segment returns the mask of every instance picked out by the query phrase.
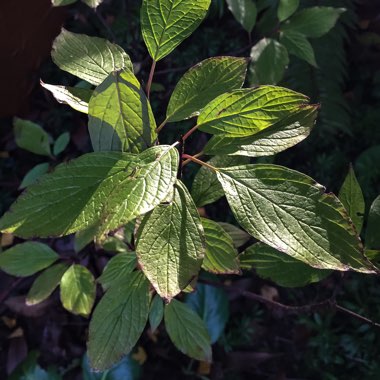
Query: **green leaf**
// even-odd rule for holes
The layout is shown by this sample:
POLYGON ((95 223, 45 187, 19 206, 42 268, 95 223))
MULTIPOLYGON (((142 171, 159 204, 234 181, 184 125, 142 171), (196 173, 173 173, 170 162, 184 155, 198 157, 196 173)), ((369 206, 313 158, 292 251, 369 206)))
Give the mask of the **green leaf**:
POLYGON ((205 244, 203 230, 200 218, 195 205, 185 186, 179 180, 175 186, 173 200, 168 204, 159 205, 151 212, 144 217, 138 231, 136 252, 139 264, 157 292, 161 297, 169 300, 183 290, 199 272, 205 252, 205 244))
POLYGON ((151 330, 153 332, 156 330, 162 321, 164 313, 164 306, 163 302, 161 298, 157 293, 156 295, 153 299, 150 306, 149 319, 151 330))
POLYGON ((37 242, 25 242, 12 247, 0 254, 0 269, 11 275, 22 277, 26 277, 34 274, 41 270, 46 268, 58 260, 59 256, 47 245, 37 242))
MULTIPOLYGON (((217 178, 216 174, 205 167, 202 166, 197 173, 194 179, 191 191, 191 195, 197 207, 201 207, 214 202, 224 196, 224 192, 217 178)), ((250 162, 246 159, 237 157, 220 156, 216 156, 207 161, 209 164, 216 167, 227 167, 240 165, 250 162)))
POLYGON ((235 18, 243 27, 248 33, 251 33, 255 25, 257 16, 257 9, 255 3, 251 0, 227 0, 228 7, 233 14, 235 18))
POLYGON ((63 6, 69 5, 74 3, 78 0, 51 0, 52 4, 54 7, 63 6))
POLYGON ((17 118, 14 118, 13 124, 14 128, 15 139, 17 146, 35 154, 49 156, 51 155, 49 136, 40 126, 30 121, 17 118))
POLYGON ((294 55, 303 60, 307 62, 312 66, 317 67, 315 55, 313 48, 311 44, 308 40, 303 34, 289 30, 288 32, 287 30, 281 33, 280 42, 285 46, 289 53, 294 55))
POLYGON ((70 87, 55 85, 47 84, 41 81, 41 85, 50 92, 59 103, 66 104, 78 111, 87 114, 88 112, 88 104, 92 95, 93 91, 89 89, 80 88, 76 87, 70 87))
POLYGON ((282 80, 286 69, 289 63, 289 58, 287 48, 277 41, 269 38, 263 38, 251 49, 251 63, 249 67, 248 76, 251 86, 255 86, 269 84, 275 85, 282 80))
POLYGON ((238 248, 242 246, 248 242, 251 238, 249 234, 248 234, 244 231, 234 225, 227 223, 221 222, 217 223, 224 229, 224 231, 228 233, 232 239, 235 247, 238 248))
POLYGON ((88 348, 88 354, 91 367, 97 370, 104 370, 110 367, 124 356, 132 350, 143 331, 147 321, 149 312, 149 283, 141 272, 134 272, 116 287, 111 287, 105 294, 97 306, 93 314, 90 324, 88 348))
POLYGON ((371 206, 369 213, 367 226, 365 244, 367 249, 380 249, 380 195, 374 201, 371 206))
POLYGON ((123 253, 128 251, 128 247, 120 238, 113 236, 108 236, 102 243, 102 248, 107 252, 119 253, 123 253))
POLYGON ((281 22, 285 20, 291 16, 298 9, 300 1, 298 0, 279 0, 278 12, 277 14, 280 21, 281 22))
POLYGON ((95 300, 96 292, 96 286, 94 278, 91 272, 85 267, 81 265, 72 265, 63 275, 60 282, 60 291, 61 301, 65 309, 72 313, 86 317, 90 314, 95 300))
POLYGON ((104 269, 102 274, 97 280, 102 286, 105 291, 110 288, 118 285, 126 279, 133 271, 136 267, 136 255, 133 253, 120 253, 113 257, 108 263, 104 269))
POLYGON ((99 224, 97 232, 98 236, 108 231, 116 229, 131 220, 151 210, 166 198, 176 180, 179 159, 177 149, 168 146, 163 145, 149 148, 140 155, 118 152, 102 152, 86 154, 68 164, 60 164, 52 174, 46 175, 36 184, 31 186, 26 191, 0 220, 0 230, 11 232, 17 236, 28 237, 38 236, 42 237, 67 235, 99 224))
POLYGON ((335 25, 340 16, 345 10, 344 8, 322 7, 311 7, 302 10, 293 15, 287 23, 283 25, 282 30, 297 32, 303 34, 308 37, 317 38, 322 36, 330 31, 335 25))
POLYGON ((71 33, 63 28, 60 34, 53 43, 52 58, 54 62, 59 68, 72 74, 94 85, 98 85, 102 83, 111 72, 126 68, 133 71, 133 66, 129 57, 121 47, 104 39, 96 37, 92 37, 82 34, 71 33))
POLYGON ((259 276, 265 279, 269 279, 281 286, 286 287, 302 287, 314 282, 318 282, 325 278, 333 272, 330 270, 316 269, 298 260, 263 243, 257 243, 248 248, 239 257, 240 263, 242 269, 249 269, 254 268, 259 276))
POLYGON ((205 154, 222 154, 255 157, 269 156, 285 150, 297 144, 305 139, 310 133, 315 124, 319 105, 311 105, 309 106, 304 106, 300 109, 292 112, 281 120, 251 136, 241 137, 237 138, 224 135, 217 135, 212 137, 207 144, 204 149, 205 154))
POLYGON ((204 230, 206 241, 206 252, 202 266, 202 268, 209 272, 217 274, 240 274, 240 268, 237 257, 237 251, 234 246, 232 238, 230 237, 218 223, 208 219, 202 218, 202 223, 204 230))
POLYGON ((365 210, 365 203, 362 191, 359 183, 358 182, 352 167, 351 166, 348 174, 342 186, 339 193, 339 198, 342 203, 347 210, 348 214, 355 226, 359 235, 363 225, 365 210))
POLYGON ((155 120, 149 103, 139 82, 132 72, 127 70, 117 72, 113 72, 106 78, 102 84, 97 87, 89 103, 89 130, 94 151, 120 151, 138 153, 152 146, 157 137, 155 132, 156 126, 155 120))
POLYGON ((90 7, 95 8, 96 8, 104 1, 102 0, 80 0, 84 3, 90 7))
POLYGON ((49 297, 58 286, 64 273, 65 273, 69 265, 62 263, 54 265, 47 269, 41 274, 37 277, 28 293, 26 300, 26 305, 34 305, 39 303, 43 301, 49 297))
POLYGON ((261 86, 263 87, 237 90, 221 95, 205 107, 198 118, 199 130, 212 134, 221 134, 232 137, 240 137, 252 135, 272 125, 295 112, 306 105, 309 99, 305 96, 296 92, 281 87, 269 86, 261 86))
POLYGON ((204 18, 212 0, 143 0, 141 12, 141 25, 143 38, 150 54, 154 61, 158 61, 166 56, 170 53, 184 40, 194 32, 200 24, 204 18))
POLYGON ((170 99, 167 111, 167 121, 171 122, 180 121, 199 114, 199 113, 207 104, 218 96, 226 92, 236 89, 241 88, 244 83, 247 69, 247 59, 241 58, 223 56, 206 59, 190 69, 180 80, 174 90, 170 99))
POLYGON ((70 141, 70 133, 66 132, 64 132, 58 137, 54 144, 53 149, 53 153, 56 157, 57 156, 65 150, 70 141))
POLYGON ((99 226, 96 224, 84 229, 77 232, 76 232, 74 240, 74 249, 76 253, 81 252, 79 251, 83 250, 89 243, 94 242, 99 226))
MULTIPOLYGON (((228 299, 223 289, 213 286, 202 284, 198 284, 194 293, 186 295, 185 303, 201 317, 207 328, 211 340, 211 344, 215 343, 220 337, 223 334, 225 326, 229 318, 229 304, 228 299)), ((212 280, 218 282, 217 278, 212 280)))
POLYGON ((219 169, 217 174, 226 194, 227 199, 235 217, 241 226, 254 237, 274 248, 308 264, 316 268, 346 271, 350 269, 365 273, 375 273, 375 269, 364 256, 361 242, 342 204, 334 195, 324 193, 324 188, 309 177, 301 173, 275 165, 247 165, 230 169, 226 168, 219 169))
POLYGON ((169 304, 165 306, 164 316, 166 329, 169 336, 174 345, 182 352, 186 355, 194 359, 202 361, 211 362, 212 356, 211 342, 205 325, 201 318, 187 305, 174 299, 169 304))
POLYGON ((48 172, 49 168, 49 163, 43 163, 37 165, 29 171, 28 172, 24 177, 19 187, 19 190, 23 189, 37 182, 37 181, 40 177, 48 172))

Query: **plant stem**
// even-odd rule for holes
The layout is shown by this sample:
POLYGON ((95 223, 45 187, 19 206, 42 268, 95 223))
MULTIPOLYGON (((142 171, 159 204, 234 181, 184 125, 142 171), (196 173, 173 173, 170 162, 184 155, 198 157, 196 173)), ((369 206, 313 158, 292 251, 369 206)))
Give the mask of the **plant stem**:
POLYGON ((194 126, 192 129, 191 129, 182 137, 182 141, 186 141, 187 138, 194 132, 199 128, 199 125, 194 126))
POLYGON ((206 163, 200 160, 193 156, 191 156, 187 154, 183 154, 182 157, 183 158, 188 159, 192 161, 208 168, 215 172, 217 171, 217 168, 213 167, 213 166, 206 163))
POLYGON ((156 130, 156 133, 159 133, 164 127, 167 123, 168 119, 167 117, 159 126, 156 130))
POLYGON ((156 62, 157 61, 153 60, 149 76, 148 82, 146 88, 146 93, 149 100, 150 97, 151 86, 152 84, 153 78, 156 66, 156 62))
MULTIPOLYGON (((202 151, 192 156, 195 157, 193 158, 197 158, 200 157, 204 155, 204 152, 202 151)), ((185 160, 182 164, 182 166, 184 166, 191 162, 191 159, 189 159, 185 160)))

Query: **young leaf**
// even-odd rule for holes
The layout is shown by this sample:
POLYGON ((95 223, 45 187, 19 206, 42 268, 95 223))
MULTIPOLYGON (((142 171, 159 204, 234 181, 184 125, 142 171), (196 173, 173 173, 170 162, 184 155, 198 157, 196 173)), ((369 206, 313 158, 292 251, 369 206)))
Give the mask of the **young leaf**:
POLYGON ((314 282, 318 282, 325 278, 333 272, 330 270, 316 269, 298 260, 263 243, 257 243, 246 249, 239 257, 240 263, 242 269, 254 269, 260 277, 271 280, 281 286, 286 287, 302 287, 314 282))
POLYGON ((26 277, 34 274, 41 270, 46 268, 58 260, 59 256, 47 245, 37 242, 25 242, 12 247, 0 254, 0 269, 11 275, 22 277, 26 277))
POLYGON ((303 60, 307 62, 312 66, 317 67, 316 59, 313 48, 311 44, 306 37, 306 36, 298 32, 296 32, 289 30, 282 32, 281 35, 280 42, 285 46, 289 53, 294 55, 303 60))
POLYGON ((19 187, 19 190, 23 189, 35 183, 40 177, 48 172, 49 168, 49 163, 43 163, 37 165, 28 172, 24 177, 19 187))
POLYGON ((174 299, 169 304, 165 306, 164 316, 166 329, 169 336, 174 345, 183 353, 194 359, 209 362, 211 362, 212 358, 212 354, 210 338, 204 323, 200 318, 190 307, 174 299))
POLYGON ((164 312, 164 306, 163 302, 161 298, 157 293, 156 295, 153 299, 150 306, 149 319, 151 330, 153 332, 157 329, 161 322, 163 318, 164 312))
POLYGON ((15 138, 17 146, 21 148, 31 152, 35 154, 49 156, 51 155, 49 136, 40 126, 30 121, 25 120, 17 118, 15 118, 13 122, 15 138))
POLYGON ((300 0, 280 0, 279 3, 278 9, 278 13, 277 14, 280 22, 284 21, 285 20, 291 16, 297 10, 299 6, 300 0))
POLYGON ((316 268, 346 271, 350 269, 365 273, 373 273, 377 271, 364 256, 360 240, 340 201, 334 195, 324 193, 324 188, 309 177, 301 173, 275 165, 247 165, 230 169, 226 168, 218 170, 217 175, 224 189, 228 201, 237 220, 252 236, 274 248, 306 263, 316 268))
POLYGON ((58 137, 54 144, 53 149, 53 153, 56 157, 57 156, 65 150, 70 141, 70 135, 68 132, 64 132, 58 137))
POLYGON ((95 300, 96 292, 96 286, 94 278, 91 272, 85 267, 81 265, 72 265, 63 275, 60 282, 60 291, 61 301, 65 309, 72 313, 86 317, 88 317, 91 312, 95 300))
POLYGON ((59 103, 66 104, 78 111, 87 114, 88 112, 88 104, 92 95, 93 91, 89 89, 80 88, 74 87, 68 87, 56 85, 47 84, 41 81, 41 86, 51 92, 54 97, 59 103))
POLYGON ((206 106, 203 110, 198 118, 199 130, 212 134, 221 134, 232 137, 238 137, 249 136, 259 132, 294 113, 306 105, 309 99, 305 96, 296 92, 281 87, 269 86, 264 86, 254 89, 250 88, 232 91, 220 96, 206 106))
POLYGON ((99 6, 103 1, 104 0, 81 0, 82 2, 86 4, 90 7, 95 8, 99 6))
POLYGON ((94 151, 120 151, 138 153, 152 146, 157 137, 155 132, 156 126, 155 120, 149 103, 139 82, 132 72, 128 70, 111 73, 102 84, 97 87, 89 103, 89 130, 94 151))
POLYGON ((69 5, 74 3, 78 0, 51 0, 54 7, 63 6, 69 5))
POLYGON ((133 71, 133 66, 129 57, 120 46, 111 43, 104 39, 96 37, 92 37, 82 34, 71 33, 63 28, 60 34, 53 43, 52 58, 54 62, 59 68, 72 74, 94 85, 98 85, 102 83, 111 72, 126 68, 133 71))
POLYGON ((206 59, 190 69, 180 80, 174 90, 170 99, 167 111, 167 121, 172 122, 179 121, 197 115, 207 104, 218 96, 226 92, 241 88, 244 83, 247 69, 247 62, 245 58, 228 57, 226 56, 206 59))
POLYGON ((62 263, 58 264, 54 265, 47 269, 41 274, 37 277, 28 293, 26 300, 27 305, 34 305, 39 303, 43 301, 49 297, 53 292, 59 284, 63 275, 66 271, 69 265, 62 263))
POLYGON ((173 186, 176 179, 179 159, 177 149, 168 146, 162 145, 148 149, 139 155, 119 152, 102 152, 86 154, 68 164, 60 164, 52 174, 46 175, 36 184, 29 187, 27 192, 22 195, 11 208, 0 220, 0 230, 12 232, 17 236, 26 237, 38 236, 42 237, 67 235, 86 228, 99 224, 97 234, 101 234, 118 228, 134 218, 151 210, 166 198, 173 186))
POLYGON ((367 226, 365 243, 366 249, 380 249, 380 195, 374 201, 371 206, 369 213, 367 226))
MULTIPOLYGON (((204 167, 201 167, 195 176, 191 191, 191 195, 197 207, 201 207, 214 202, 224 196, 224 192, 219 182, 215 173, 204 167)), ((237 157, 219 156, 215 156, 208 161, 209 164, 215 167, 229 167, 249 163, 248 159, 237 157)))
POLYGON ((250 239, 251 238, 249 234, 248 234, 244 231, 234 225, 227 223, 221 222, 217 223, 224 229, 224 231, 228 233, 232 239, 235 247, 238 248, 242 246, 247 243, 250 239))
POLYGON ((159 205, 151 212, 145 216, 138 230, 136 251, 139 263, 145 274, 161 297, 170 300, 184 289, 199 272, 205 252, 205 245, 203 229, 199 215, 191 197, 184 185, 179 180, 175 186, 174 197, 171 203, 159 205))
POLYGON ((266 128, 251 136, 237 138, 224 135, 216 135, 211 138, 204 149, 205 154, 222 154, 255 157, 267 156, 275 154, 285 150, 297 144, 305 139, 310 133, 315 124, 319 105, 311 105, 309 106, 304 106, 300 109, 293 112, 289 115, 276 123, 266 128))
POLYGON ((289 59, 288 52, 285 46, 273 39, 267 38, 263 38, 251 49, 251 63, 249 67, 249 81, 252 86, 270 84, 274 85, 281 81, 284 75, 286 69, 289 63, 289 59))
POLYGON ((109 261, 104 270, 102 274, 97 280, 102 286, 104 290, 106 290, 112 287, 116 286, 121 282, 125 280, 129 275, 136 267, 136 255, 133 253, 120 253, 115 256, 109 261))
MULTIPOLYGON (((190 294, 186 295, 185 303, 202 318, 207 328, 211 341, 211 345, 219 339, 223 332, 229 317, 229 304, 228 299, 223 289, 213 286, 203 284, 199 283, 196 288, 196 291, 190 294)), ((217 283, 219 279, 212 279, 217 283)))
POLYGON ((141 11, 141 25, 143 38, 150 54, 154 61, 158 61, 166 56, 170 53, 184 40, 194 32, 200 24, 204 18, 212 0, 143 0, 141 11))
POLYGON ((255 3, 251 0, 227 0, 228 7, 233 14, 235 18, 243 27, 248 33, 251 33, 255 25, 257 16, 257 9, 255 3))
POLYGON ((237 257, 237 251, 233 244, 232 238, 228 235, 218 223, 208 219, 202 218, 202 223, 204 230, 206 241, 206 252, 202 267, 204 269, 209 272, 217 274, 240 274, 240 269, 237 257))
POLYGON ((362 191, 360 186, 355 175, 354 171, 351 166, 348 174, 342 186, 339 193, 339 198, 342 203, 346 209, 357 230, 358 234, 360 234, 363 225, 365 209, 365 203, 362 191))
POLYGON ((89 332, 88 353, 91 367, 97 370, 104 370, 110 367, 124 356, 131 351, 143 331, 147 321, 149 312, 149 283, 141 271, 131 273, 119 286, 112 287, 107 291, 95 309, 90 324, 89 332))
POLYGON ((330 31, 335 26, 336 22, 340 16, 345 10, 344 8, 322 7, 309 7, 311 8, 306 8, 298 12, 293 16, 290 19, 287 23, 283 25, 282 30, 296 32, 303 34, 308 37, 317 38, 322 36, 330 31))

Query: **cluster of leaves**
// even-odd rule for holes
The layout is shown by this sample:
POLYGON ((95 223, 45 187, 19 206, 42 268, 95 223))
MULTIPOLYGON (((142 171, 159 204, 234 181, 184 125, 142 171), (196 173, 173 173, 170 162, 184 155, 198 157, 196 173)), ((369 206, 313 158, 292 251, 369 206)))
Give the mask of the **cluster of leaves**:
MULTIPOLYGON (((260 275, 287 286, 300 286, 323 279, 333 270, 377 273, 378 269, 365 255, 359 236, 363 221, 364 203, 354 173, 350 172, 340 194, 341 201, 306 175, 280 166, 249 163, 251 157, 271 156, 297 144, 308 136, 316 119, 318 106, 310 104, 306 96, 281 87, 242 88, 248 66, 245 58, 221 57, 207 59, 189 70, 178 83, 170 99, 165 119, 158 128, 149 102, 150 88, 156 62, 165 57, 196 29, 206 15, 210 1, 144 0, 141 12, 142 35, 153 61, 146 94, 135 75, 128 55, 121 47, 99 38, 76 34, 63 30, 54 43, 52 58, 60 68, 96 86, 83 92, 73 88, 43 84, 56 98, 89 116, 89 131, 94 152, 82 156, 67 164, 62 164, 30 186, 0 221, 0 230, 23 238, 76 235, 78 251, 93 238, 101 245, 116 244, 121 251, 110 260, 98 281, 105 292, 93 313, 90 325, 88 351, 91 367, 103 370, 110 367, 133 348, 143 331, 148 320, 153 330, 164 320, 168 335, 179 350, 197 360, 212 361, 211 345, 221 334, 209 320, 211 300, 218 300, 217 308, 226 308, 226 298, 215 289, 195 283, 202 270, 216 274, 238 274, 243 269, 255 268, 260 275), (225 195, 237 221, 244 230, 200 217, 197 208, 215 201, 225 195), (196 125, 171 145, 158 145, 159 132, 169 123, 181 121, 197 117, 196 125), (192 157, 185 153, 187 138, 197 130, 213 135, 202 152, 192 157), (190 192, 180 180, 181 173, 189 159, 201 166, 190 192), (238 248, 248 241, 249 235, 260 241, 238 255, 238 248), (185 303, 173 298, 184 292, 193 291, 196 285, 197 292, 185 296, 185 303), (207 162, 198 159, 203 155, 214 156, 207 162), (118 234, 122 235, 122 241, 117 241, 118 234)), ((69 266, 46 245, 35 241, 14 246, 0 255, 0 268, 13 275, 27 276, 46 269, 36 280, 28 296, 28 303, 37 303, 47 298, 59 284, 63 306, 71 312, 85 316, 90 314, 95 300, 96 284, 93 275, 83 266, 76 264, 69 266)), ((367 229, 366 248, 371 258, 377 259, 379 244, 377 233, 379 213, 379 197, 372 207, 367 229)), ((305 21, 299 11, 284 24, 284 32, 298 26, 301 37, 305 21)), ((280 19, 285 20, 293 14, 297 7, 292 11, 278 10, 280 19)), ((45 154, 50 155, 50 145, 43 143, 45 154)))

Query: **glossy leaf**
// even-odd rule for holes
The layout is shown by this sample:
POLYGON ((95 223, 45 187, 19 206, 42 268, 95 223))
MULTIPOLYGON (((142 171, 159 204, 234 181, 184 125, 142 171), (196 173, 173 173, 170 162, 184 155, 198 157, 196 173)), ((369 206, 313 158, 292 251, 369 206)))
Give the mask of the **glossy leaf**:
POLYGON ((38 242, 26 242, 14 246, 1 253, 0 254, 0 269, 11 275, 22 277, 26 277, 34 274, 43 269, 47 268, 56 261, 59 257, 49 246, 38 242))
POLYGON ((204 270, 217 274, 240 274, 240 269, 237 257, 237 252, 232 239, 217 222, 208 219, 202 218, 202 223, 204 230, 206 241, 206 252, 202 267, 204 270))
POLYGON ((287 23, 283 25, 282 30, 289 30, 293 32, 297 32, 303 34, 308 37, 318 38, 329 32, 335 25, 338 19, 345 9, 341 8, 326 7, 320 6, 322 7, 312 7, 306 8, 298 12, 293 16, 290 19, 287 23))
POLYGON ((57 287, 59 284, 63 275, 68 268, 68 264, 60 263, 50 267, 40 274, 34 282, 28 293, 26 301, 27 305, 34 305, 39 303, 43 301, 49 297, 57 287))
POLYGON ((351 166, 348 174, 342 186, 339 193, 339 198, 343 205, 347 211, 349 216, 353 222, 357 231, 359 235, 363 225, 365 210, 365 203, 362 191, 360 186, 355 175, 354 171, 351 166))
POLYGON ((269 86, 264 86, 254 89, 250 88, 233 91, 220 96, 206 106, 201 113, 198 119, 199 130, 213 134, 221 134, 232 137, 238 137, 249 136, 259 132, 294 113, 307 104, 308 98, 301 94, 281 87, 269 86))
POLYGON ((94 85, 98 85, 104 81, 111 72, 126 68, 132 71, 133 67, 131 60, 121 47, 104 39, 96 37, 92 37, 82 34, 78 34, 62 29, 60 34, 53 43, 52 58, 54 62, 59 68, 72 74, 94 85))
POLYGON ((143 0, 141 11, 141 23, 143 39, 153 60, 158 61, 166 56, 171 52, 197 28, 204 18, 212 0, 143 0))
POLYGON ((13 122, 15 138, 17 146, 35 154, 49 156, 51 155, 51 151, 50 147, 49 136, 40 126, 30 121, 17 118, 15 118, 13 122))
POLYGON ((28 172, 24 177, 19 187, 19 189, 23 189, 37 182, 37 181, 40 177, 48 172, 49 168, 49 163, 43 163, 37 165, 28 172))
POLYGON ((134 218, 151 210, 168 196, 176 179, 178 164, 178 153, 176 149, 163 145, 148 149, 139 155, 117 152, 102 152, 86 154, 68 164, 59 165, 52 174, 46 175, 36 184, 29 187, 27 192, 22 195, 11 208, 0 220, 0 230, 12 232, 17 236, 27 237, 40 236, 62 236, 93 226, 98 222, 102 226, 97 228, 97 234, 116 229, 134 218))
POLYGON ((282 80, 286 69, 289 63, 289 58, 287 49, 279 42, 273 39, 267 38, 263 38, 251 49, 251 63, 249 69, 249 81, 251 86, 266 85, 274 85, 278 83, 282 80))
POLYGON ((89 89, 86 89, 74 87, 69 87, 56 85, 46 84, 41 81, 41 85, 50 92, 59 103, 66 104, 78 111, 87 114, 88 112, 88 104, 92 95, 93 91, 89 89))
POLYGON ((281 35, 280 42, 285 46, 289 53, 294 55, 303 60, 307 62, 312 66, 317 67, 317 65, 314 50, 311 44, 306 37, 306 36, 300 33, 289 30, 289 31, 285 30, 281 35))
POLYGON ((257 243, 248 248, 243 254, 239 256, 240 264, 242 269, 254 269, 259 276, 265 279, 269 279, 281 286, 286 287, 302 287, 314 282, 318 282, 325 278, 333 272, 330 270, 316 269, 298 260, 263 243, 257 243))
POLYGON ((168 334, 172 342, 180 351, 194 359, 209 362, 211 362, 212 358, 211 342, 205 325, 201 318, 187 305, 174 299, 169 304, 165 306, 164 316, 165 320, 165 326, 168 334))
POLYGON ((149 103, 139 82, 132 72, 128 70, 111 73, 96 89, 89 103, 89 130, 92 144, 94 151, 122 151, 126 152, 139 153, 153 145, 156 138, 156 123, 149 103))
POLYGON ((248 33, 251 33, 255 25, 257 16, 257 9, 255 3, 251 0, 227 0, 228 7, 233 14, 235 18, 243 27, 248 33))
MULTIPOLYGON (((197 207, 201 207, 214 202, 224 196, 224 192, 214 172, 202 166, 197 173, 194 179, 191 191, 191 195, 197 207)), ((228 167, 248 163, 248 159, 236 157, 220 156, 216 156, 207 161, 209 164, 216 167, 228 167)))
POLYGON ((97 370, 104 370, 110 367, 132 350, 143 331, 147 321, 149 312, 149 283, 142 273, 138 271, 133 273, 118 286, 112 287, 107 291, 97 306, 93 314, 90 324, 88 348, 88 354, 91 367, 97 370))
POLYGON ((232 239, 235 247, 238 248, 242 246, 247 243, 250 239, 251 238, 249 234, 248 234, 244 231, 234 225, 227 223, 221 222, 217 223, 224 229, 224 231, 228 233, 232 239))
POLYGON ((367 249, 380 249, 380 195, 374 201, 371 206, 369 213, 366 233, 366 237, 365 244, 367 249))
POLYGON ((81 265, 72 265, 63 275, 60 282, 60 293, 61 301, 65 309, 72 313, 86 317, 90 314, 95 300, 96 292, 96 287, 95 280, 91 272, 85 267, 81 265))
POLYGON ((117 286, 121 282, 125 281, 133 271, 136 267, 136 255, 133 253, 121 253, 114 256, 108 263, 104 269, 102 274, 97 280, 102 286, 104 290, 106 290, 112 287, 117 286))
POLYGON ((160 296, 156 294, 156 295, 153 299, 150 306, 149 319, 151 330, 153 332, 156 330, 162 321, 164 313, 164 305, 162 300, 160 296))
POLYGON ((183 120, 196 115, 211 101, 223 93, 236 89, 241 88, 244 83, 247 69, 247 60, 244 58, 240 58, 223 56, 206 59, 190 69, 180 80, 174 90, 170 99, 167 111, 167 121, 172 122, 183 120))
POLYGON ((285 20, 291 16, 297 10, 299 6, 300 0, 279 0, 278 11, 277 15, 280 21, 281 22, 285 20))
POLYGON ((199 215, 191 197, 184 185, 179 180, 175 186, 174 197, 171 203, 159 205, 151 212, 144 217, 138 231, 136 252, 140 266, 151 283, 161 297, 170 300, 184 289, 199 272, 205 252, 205 244, 203 230, 199 215))
MULTIPOLYGON (((198 284, 194 293, 186 295, 185 303, 201 317, 207 328, 212 344, 216 342, 224 332, 224 329, 229 317, 229 302, 224 290, 215 286, 202 284, 198 284)), ((217 278, 212 281, 218 282, 217 278)))
POLYGON ((324 188, 309 177, 298 172, 275 165, 246 165, 231 169, 225 168, 219 170, 217 174, 226 194, 227 199, 235 217, 241 226, 254 237, 274 248, 308 264, 316 268, 346 271, 350 269, 365 273, 374 273, 375 269, 364 256, 360 240, 340 201, 334 195, 324 193, 324 188))
POLYGON ((64 132, 58 137, 54 144, 53 149, 53 154, 56 156, 63 152, 66 148, 70 141, 70 135, 68 132, 64 132))
POLYGON ((317 115, 318 105, 311 105, 309 106, 304 106, 276 123, 262 130, 251 136, 243 137, 231 137, 223 135, 216 135, 211 138, 204 149, 205 154, 220 154, 235 155, 253 157, 269 156, 285 150, 297 144, 305 139, 310 133, 315 124, 317 115))

